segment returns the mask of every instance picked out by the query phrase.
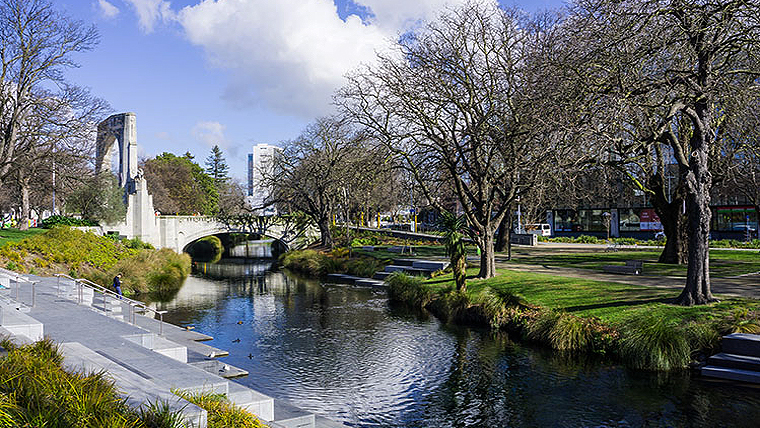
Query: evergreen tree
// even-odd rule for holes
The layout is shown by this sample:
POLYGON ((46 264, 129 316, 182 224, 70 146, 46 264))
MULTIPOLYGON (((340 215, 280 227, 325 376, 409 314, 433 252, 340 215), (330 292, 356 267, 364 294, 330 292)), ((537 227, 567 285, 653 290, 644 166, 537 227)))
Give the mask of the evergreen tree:
POLYGON ((217 189, 229 180, 228 173, 229 168, 221 150, 217 144, 212 149, 210 154, 205 162, 207 174, 212 177, 217 188, 217 189))

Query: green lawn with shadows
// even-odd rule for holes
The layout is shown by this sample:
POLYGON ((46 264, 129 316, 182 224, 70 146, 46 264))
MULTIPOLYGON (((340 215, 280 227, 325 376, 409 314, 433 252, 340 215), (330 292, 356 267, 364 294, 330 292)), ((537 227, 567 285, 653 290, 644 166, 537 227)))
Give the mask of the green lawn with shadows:
MULTIPOLYGON (((485 280, 475 279, 477 269, 468 269, 467 292, 472 301, 477 301, 477 296, 487 287, 520 295, 530 304, 547 308, 561 310, 582 317, 597 317, 602 321, 609 324, 617 324, 632 318, 650 315, 687 322, 693 320, 701 322, 726 316, 736 309, 760 310, 760 301, 751 299, 733 298, 709 305, 687 307, 674 305, 667 303, 677 296, 680 291, 556 276, 499 269, 496 277, 485 280)), ((437 291, 451 289, 455 286, 450 273, 427 281, 426 285, 437 291)))
POLYGON ((31 237, 39 234, 45 232, 46 229, 37 228, 33 228, 25 231, 21 231, 17 229, 0 229, 0 247, 1 247, 9 243, 17 242, 29 237, 31 237))
MULTIPOLYGON (((501 253, 497 255, 499 259, 508 263, 545 265, 563 267, 589 269, 602 272, 605 265, 623 265, 628 260, 640 260, 644 262, 643 275, 649 275, 686 277, 686 265, 677 265, 656 263, 661 251, 651 250, 626 250, 614 252, 609 252, 602 250, 590 250, 582 252, 565 252, 561 250, 537 252, 521 248, 515 250, 512 262, 504 260, 505 255, 501 253)), ((755 251, 711 250, 710 265, 711 275, 716 278, 727 277, 756 272, 760 272, 760 252, 755 251)))

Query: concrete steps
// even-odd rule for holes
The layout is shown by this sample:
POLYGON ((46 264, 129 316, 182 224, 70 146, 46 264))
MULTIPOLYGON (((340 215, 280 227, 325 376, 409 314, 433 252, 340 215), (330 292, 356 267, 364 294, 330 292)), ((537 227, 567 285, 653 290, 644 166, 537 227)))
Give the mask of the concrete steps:
POLYGON ((760 372, 760 357, 724 353, 720 353, 710 357, 707 361, 708 365, 713 366, 760 372))
POLYGON ((723 352, 712 356, 708 359, 706 366, 702 367, 701 372, 703 376, 753 383, 760 383, 760 335, 747 334, 743 333, 736 333, 722 337, 721 345, 723 352))
POLYGON ((275 400, 274 411, 274 423, 285 428, 314 428, 316 419, 314 414, 308 412, 279 400, 275 400))
POLYGON ((721 346, 724 353, 760 357, 760 335, 741 333, 735 333, 722 337, 721 346))
POLYGON ((182 363, 187 363, 187 347, 179 345, 165 338, 152 333, 148 333, 146 334, 127 335, 122 337, 145 348, 166 356, 182 363))
POLYGON ((374 274, 373 279, 384 281, 386 278, 392 274, 392 272, 379 271, 374 274))
POLYGON ((19 309, 14 305, 0 304, 0 325, 11 334, 25 337, 33 341, 41 340, 44 336, 43 332, 44 328, 42 323, 38 321, 19 309))
POLYGON ((64 365, 73 370, 86 373, 103 371, 110 378, 114 381, 129 405, 135 408, 141 407, 144 403, 160 401, 167 403, 172 411, 181 411, 188 422, 197 428, 205 428, 207 421, 207 412, 199 407, 182 399, 154 382, 143 374, 135 370, 125 367, 77 342, 62 343, 60 349, 64 357, 64 365))
POLYGON ((256 391, 234 382, 229 382, 229 390, 227 394, 228 399, 236 405, 256 415, 262 420, 271 421, 275 419, 275 408, 274 404, 275 400, 271 397, 267 396, 256 391))

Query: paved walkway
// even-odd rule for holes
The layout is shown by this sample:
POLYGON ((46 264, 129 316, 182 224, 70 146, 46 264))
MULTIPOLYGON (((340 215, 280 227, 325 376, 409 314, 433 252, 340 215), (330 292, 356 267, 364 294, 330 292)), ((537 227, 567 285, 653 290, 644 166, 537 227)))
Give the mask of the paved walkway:
POLYGON ((65 281, 28 275, 28 279, 36 283, 33 290, 31 282, 10 280, 10 288, 0 289, 0 332, 12 335, 17 342, 29 342, 38 340, 44 335, 60 345, 65 365, 75 370, 89 371, 106 371, 133 406, 158 399, 169 402, 172 408, 182 411, 195 427, 206 427, 206 412, 172 394, 171 389, 176 388, 192 391, 213 391, 227 394, 231 401, 257 415, 271 427, 306 428, 332 428, 345 426, 294 407, 220 376, 219 370, 224 364, 206 364, 217 361, 208 355, 218 356, 224 352, 198 342, 211 337, 158 321, 149 316, 137 315, 133 324, 129 320, 129 305, 124 301, 112 297, 105 300, 102 294, 84 288, 80 304, 79 291, 72 281, 65 281))

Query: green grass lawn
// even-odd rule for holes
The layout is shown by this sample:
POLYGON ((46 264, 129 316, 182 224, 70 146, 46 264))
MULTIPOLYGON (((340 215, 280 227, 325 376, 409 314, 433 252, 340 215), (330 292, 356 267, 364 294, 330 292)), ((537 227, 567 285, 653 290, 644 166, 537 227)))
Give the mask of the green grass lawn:
MULTIPOLYGON (((654 314, 667 318, 676 318, 684 322, 692 320, 704 321, 730 314, 734 309, 743 308, 754 310, 760 309, 760 300, 731 298, 712 305, 689 307, 678 306, 669 304, 668 300, 677 297, 679 291, 555 276, 551 275, 512 271, 502 269, 497 271, 497 277, 486 280, 467 279, 467 291, 473 301, 487 287, 520 295, 530 304, 548 308, 561 310, 583 317, 598 317, 605 323, 616 324, 631 318, 654 314)), ((441 290, 454 287, 451 274, 431 279, 425 284, 435 290, 441 290)), ((473 278, 477 273, 477 269, 468 269, 468 278, 473 278)))
MULTIPOLYGON (((643 275, 686 276, 686 266, 657 263, 661 251, 651 250, 629 250, 613 252, 598 251, 570 252, 562 252, 558 250, 550 252, 543 250, 539 253, 531 249, 520 248, 514 250, 512 263, 545 265, 587 269, 602 271, 604 265, 625 264, 625 260, 640 260, 645 261, 643 275)), ((712 277, 727 277, 760 271, 760 251, 751 251, 711 250, 710 267, 712 277)), ((498 253, 501 259, 506 254, 498 253)))
POLYGON ((46 231, 46 229, 37 228, 33 228, 25 231, 21 231, 17 229, 0 229, 0 247, 13 242, 17 242, 25 238, 30 237, 37 235, 46 231))

